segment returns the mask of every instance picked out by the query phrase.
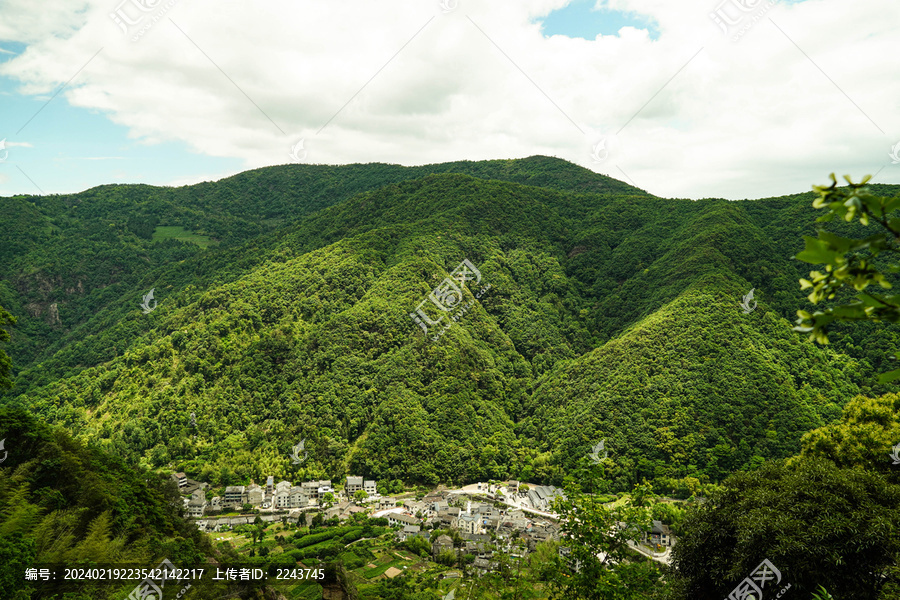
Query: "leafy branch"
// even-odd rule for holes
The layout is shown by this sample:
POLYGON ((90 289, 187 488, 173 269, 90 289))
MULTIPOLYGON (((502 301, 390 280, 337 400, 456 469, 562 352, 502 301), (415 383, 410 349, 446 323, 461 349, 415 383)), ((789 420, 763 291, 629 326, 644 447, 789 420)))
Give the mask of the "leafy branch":
MULTIPOLYGON (((813 202, 814 209, 828 208, 828 213, 818 218, 817 222, 830 222, 837 217, 849 223, 858 218, 860 225, 867 226, 872 222, 877 223, 884 230, 874 235, 859 239, 839 236, 823 229, 818 229, 818 237, 804 236, 805 249, 796 255, 796 259, 812 264, 825 264, 825 272, 810 271, 810 279, 800 279, 801 289, 811 289, 808 299, 814 304, 835 298, 841 289, 852 287, 857 293, 851 302, 813 312, 798 310, 795 331, 809 334, 810 339, 822 344, 828 344, 828 329, 833 322, 869 320, 870 321, 900 323, 900 294, 887 295, 868 290, 876 284, 886 290, 893 287, 884 274, 900 272, 900 264, 892 259, 884 269, 876 266, 875 259, 882 254, 892 257, 900 252, 897 243, 900 238, 900 218, 889 215, 900 208, 900 198, 883 198, 871 194, 867 185, 872 176, 866 175, 858 185, 845 175, 848 186, 839 188, 833 172, 831 186, 813 186, 819 197, 813 202)), ((900 378, 900 369, 879 375, 879 382, 884 383, 900 378)))

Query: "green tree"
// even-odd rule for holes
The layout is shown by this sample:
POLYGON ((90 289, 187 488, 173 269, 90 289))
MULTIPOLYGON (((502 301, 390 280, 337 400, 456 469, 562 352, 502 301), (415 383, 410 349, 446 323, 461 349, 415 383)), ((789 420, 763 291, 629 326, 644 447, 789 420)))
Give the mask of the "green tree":
POLYGON ((415 536, 407 539, 404 543, 404 545, 409 551, 426 558, 431 554, 431 546, 426 538, 419 536, 415 536))
MULTIPOLYGON (((8 354, 0 348, 0 388, 7 387, 11 387, 11 360, 8 354)), ((11 337, 6 329, 6 326, 15 324, 17 320, 0 306, 0 342, 7 342, 11 337)))
POLYGON ((354 500, 359 503, 363 502, 369 497, 368 493, 364 490, 357 490, 354 494, 354 500))
POLYGON ((900 441, 900 394, 891 393, 875 398, 856 396, 844 407, 840 421, 811 431, 803 436, 801 454, 805 456, 816 456, 830 459, 840 467, 855 467, 881 473, 894 483, 900 483, 900 474, 890 458, 893 446, 900 441))
POLYGON ((635 485, 631 495, 633 505, 639 507, 649 506, 655 497, 653 493, 653 487, 645 479, 643 483, 635 485))
POLYGON ((681 525, 684 514, 683 510, 673 503, 660 502, 655 504, 651 508, 651 515, 654 520, 658 520, 663 523, 669 526, 675 535, 680 535, 681 531, 681 525))
POLYGON ((25 538, 19 533, 9 538, 0 537, 0 564, 4 565, 0 572, 0 597, 15 600, 26 600, 32 596, 32 588, 27 587, 22 575, 26 569, 34 566, 36 553, 34 540, 25 538))
POLYGON ((645 599, 658 588, 660 575, 657 566, 649 562, 632 562, 629 547, 629 541, 637 540, 650 526, 648 510, 628 502, 612 509, 605 508, 596 494, 608 492, 609 484, 605 479, 605 468, 602 463, 576 472, 565 488, 565 498, 554 499, 554 510, 558 513, 563 537, 562 546, 568 550, 564 560, 556 559, 559 567, 552 582, 553 598, 569 600, 645 599), (573 482, 584 481, 586 491, 573 482))
POLYGON ((705 503, 689 509, 685 517, 682 535, 672 550, 672 581, 675 600, 720 600, 766 558, 782 572, 783 581, 802 594, 809 594, 822 584, 838 598, 886 598, 894 596, 878 596, 881 589, 897 581, 896 557, 900 554, 900 538, 895 534, 900 528, 900 486, 891 484, 878 474, 852 468, 842 469, 829 460, 803 457, 789 465, 782 462, 767 462, 757 471, 735 474, 723 481, 723 491, 714 493, 705 503))
MULTIPOLYGON (((823 344, 829 343, 828 330, 833 322, 866 320, 900 323, 900 294, 884 294, 871 291, 870 286, 877 285, 884 289, 893 288, 884 274, 900 272, 900 264, 895 259, 900 250, 897 243, 900 238, 900 217, 891 215, 900 208, 900 197, 888 198, 873 195, 866 184, 872 177, 867 175, 856 185, 848 176, 844 176, 849 186, 838 188, 836 177, 831 173, 832 186, 813 186, 818 196, 813 203, 814 208, 828 208, 828 212, 816 220, 823 223, 831 222, 837 217, 846 222, 858 221, 863 227, 876 223, 880 231, 863 238, 841 237, 820 227, 815 238, 804 235, 805 249, 796 255, 796 259, 812 264, 825 264, 825 272, 810 271, 810 279, 800 279, 801 289, 811 289, 808 299, 814 304, 835 299, 842 290, 854 290, 856 294, 852 301, 815 311, 798 310, 795 331, 809 334, 810 339, 823 344), (884 254, 888 262, 879 265, 877 259, 884 254)), ((900 378, 900 369, 880 375, 879 380, 884 383, 900 378)))

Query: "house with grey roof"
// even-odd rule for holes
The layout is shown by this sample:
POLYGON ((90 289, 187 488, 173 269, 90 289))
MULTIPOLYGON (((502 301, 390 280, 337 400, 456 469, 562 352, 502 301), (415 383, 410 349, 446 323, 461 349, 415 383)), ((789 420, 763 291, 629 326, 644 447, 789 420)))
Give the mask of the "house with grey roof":
POLYGON ((443 526, 452 527, 459 516, 461 511, 458 507, 454 507, 438 512, 437 521, 443 526))
POLYGON ((290 489, 289 496, 290 508, 303 508, 309 505, 309 497, 304 492, 303 487, 295 486, 290 489))
POLYGON ((437 557, 441 552, 446 551, 454 551, 453 540, 449 536, 445 535, 441 535, 436 539, 432 545, 432 552, 433 556, 437 557))
POLYGON ((454 522, 451 526, 463 533, 477 534, 481 528, 481 521, 477 515, 465 514, 460 514, 454 521, 454 522))
POLYGON ((419 525, 404 525, 402 529, 397 532, 397 539, 400 541, 405 541, 410 538, 418 535, 421 529, 419 525))
POLYGON ((188 509, 187 513, 189 517, 196 518, 202 517, 207 507, 207 500, 201 495, 190 500, 188 504, 188 509))
POLYGON ((255 506, 259 506, 263 502, 264 498, 264 490, 259 485, 253 484, 247 488, 247 502, 255 506))
POLYGON ((241 505, 247 502, 247 495, 245 486, 228 486, 225 491, 223 504, 228 505, 241 505))
POLYGON ((488 558, 486 557, 476 557, 473 563, 473 568, 483 572, 488 572, 493 571, 496 567, 496 563, 488 558))
POLYGON ((664 525, 661 521, 653 520, 649 532, 645 532, 643 535, 643 541, 652 545, 671 546, 672 544, 673 537, 668 526, 664 525))
POLYGON ((421 520, 415 517, 402 513, 389 513, 387 517, 389 525, 394 526, 417 525, 421 525, 421 520))
POLYGON ((352 497, 355 492, 358 491, 363 490, 363 485, 364 481, 362 476, 347 476, 346 479, 345 489, 345 493, 348 497, 352 497))

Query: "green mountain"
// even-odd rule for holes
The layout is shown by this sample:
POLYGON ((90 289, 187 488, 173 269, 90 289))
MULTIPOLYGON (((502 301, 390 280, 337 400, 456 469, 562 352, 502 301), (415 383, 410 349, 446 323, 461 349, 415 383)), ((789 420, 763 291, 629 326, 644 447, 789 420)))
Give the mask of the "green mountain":
POLYGON ((135 338, 133 329, 114 337, 110 331, 124 320, 136 302, 155 285, 159 293, 183 290, 190 285, 204 289, 215 281, 231 281, 270 258, 281 237, 293 229, 285 225, 363 192, 436 173, 458 172, 481 178, 543 186, 553 189, 609 194, 647 194, 625 184, 556 159, 534 157, 521 160, 470 161, 413 167, 379 164, 338 166, 290 165, 249 171, 218 182, 171 188, 136 185, 106 185, 73 195, 19 196, 4 199, 0 211, 0 302, 20 320, 9 352, 20 369, 46 360, 41 373, 45 380, 63 377, 73 368, 100 364, 119 354, 135 338), (211 245, 217 252, 204 251, 211 245))
MULTIPOLYGON (((14 198, 3 214, 5 246, 0 304, 19 318, 10 348, 17 369, 15 386, 0 402, 19 404, 113 452, 160 467, 172 464, 197 479, 232 484, 254 477, 338 477, 346 473, 427 483, 511 477, 559 482, 598 440, 605 439, 616 483, 623 488, 647 478, 719 480, 732 471, 798 452, 802 433, 834 421, 849 397, 886 391, 874 383, 884 348, 896 347, 896 328, 840 327, 833 348, 815 347, 789 330, 795 310, 805 303, 796 281, 809 270, 790 257, 802 248, 801 234, 813 234, 812 194, 742 202, 662 199, 558 159, 536 157, 514 161, 465 162, 409 168, 386 165, 288 166, 257 170, 215 183, 175 189, 109 185, 65 198, 14 198), (410 317, 425 299, 466 258, 481 272, 461 293, 468 310, 434 342, 410 317), (162 227, 179 227, 205 239, 152 241, 162 227), (290 448, 305 438, 308 460, 294 467, 290 448), (152 287, 159 306, 146 316, 138 305, 152 287), (752 287, 759 305, 743 315, 738 303, 752 287)), ((881 195, 896 195, 899 186, 872 186, 881 195)))

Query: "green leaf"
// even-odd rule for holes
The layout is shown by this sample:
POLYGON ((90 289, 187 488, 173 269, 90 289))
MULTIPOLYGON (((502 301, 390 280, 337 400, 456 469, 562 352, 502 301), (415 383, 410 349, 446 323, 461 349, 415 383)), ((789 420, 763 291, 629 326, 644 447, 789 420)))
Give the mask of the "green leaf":
POLYGON ((826 242, 809 236, 803 236, 806 244, 806 248, 795 256, 796 259, 812 264, 818 264, 823 263, 830 264, 835 262, 840 253, 832 250, 826 242))
POLYGON ((851 249, 858 242, 855 239, 842 237, 821 229, 818 233, 819 238, 827 243, 831 247, 842 253, 845 253, 851 249))

